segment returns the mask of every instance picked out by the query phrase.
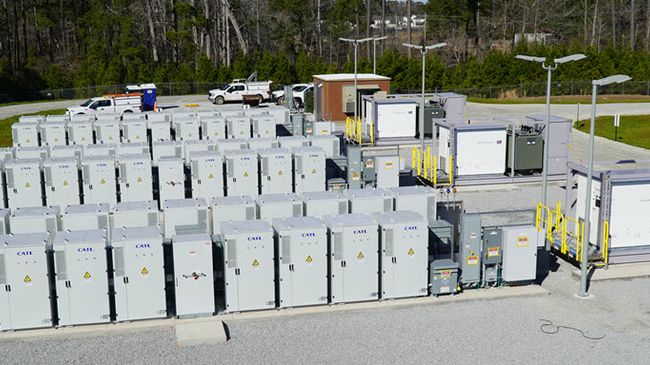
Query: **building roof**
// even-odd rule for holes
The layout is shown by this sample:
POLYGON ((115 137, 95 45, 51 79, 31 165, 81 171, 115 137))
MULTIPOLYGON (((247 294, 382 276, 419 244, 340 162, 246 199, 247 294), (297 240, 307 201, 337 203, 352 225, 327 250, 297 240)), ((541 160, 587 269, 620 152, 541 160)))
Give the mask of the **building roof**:
MULTIPOLYGON (((313 75, 313 77, 324 81, 354 81, 355 75, 354 73, 343 73, 339 74, 333 74, 313 75)), ((392 80, 388 77, 374 74, 362 73, 357 73, 357 81, 369 81, 392 80)))

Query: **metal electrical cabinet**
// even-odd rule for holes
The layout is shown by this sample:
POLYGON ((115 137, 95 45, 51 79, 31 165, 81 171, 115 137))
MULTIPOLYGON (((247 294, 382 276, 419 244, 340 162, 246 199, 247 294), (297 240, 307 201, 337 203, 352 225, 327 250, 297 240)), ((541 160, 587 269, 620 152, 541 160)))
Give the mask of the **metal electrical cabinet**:
POLYGON ((39 124, 36 122, 21 122, 12 124, 12 139, 14 147, 20 146, 21 147, 34 147, 39 146, 38 132, 38 128, 39 124))
POLYGON ((201 119, 201 139, 211 139, 215 140, 220 139, 226 139, 226 123, 225 119, 217 118, 207 118, 205 119, 201 119))
POLYGON ((159 227, 139 227, 135 228, 119 228, 112 231, 111 240, 115 294, 114 292, 116 318, 117 322, 153 318, 162 318, 167 316, 166 304, 165 279, 163 252, 163 242, 159 227))
POLYGON ((257 138, 276 138, 276 124, 274 120, 269 118, 258 118, 256 119, 252 119, 252 137, 257 138))
POLYGON ((277 275, 279 307, 291 307, 324 304, 328 304, 328 262, 327 227, 320 219, 312 217, 301 217, 297 218, 288 218, 274 219, 273 222, 276 238, 275 252, 277 265, 277 275))
POLYGON ((326 215, 347 214, 348 212, 348 200, 341 191, 324 191, 322 192, 307 192, 300 195, 303 201, 304 209, 304 215, 307 216, 320 218, 326 215))
MULTIPOLYGON (((571 140, 572 128, 572 121, 561 117, 551 115, 549 122, 549 128, 548 164, 548 175, 564 175, 567 171, 567 165, 569 161, 569 145, 571 140)), ((526 116, 527 123, 536 123, 542 126, 546 124, 546 115, 533 115, 531 116, 526 116)))
POLYGON ((223 154, 226 166, 226 191, 228 196, 237 195, 249 195, 254 196, 258 194, 258 166, 257 153, 251 150, 241 150, 237 151, 227 151, 223 154))
POLYGON ((161 158, 166 157, 175 157, 182 158, 184 155, 184 150, 183 143, 178 141, 156 141, 152 143, 152 165, 156 167, 161 158))
POLYGON ((159 203, 162 205, 167 199, 185 199, 185 184, 184 161, 182 158, 174 157, 162 157, 158 162, 158 181, 159 203))
POLYGON ((79 146, 71 145, 58 145, 54 146, 48 146, 48 156, 52 158, 58 158, 65 157, 70 158, 74 157, 79 158, 81 155, 81 150, 82 150, 79 146))
POLYGON ((257 196, 256 201, 257 211, 258 218, 270 222, 276 218, 299 217, 303 215, 303 204, 301 199, 294 193, 281 193, 279 194, 264 194, 257 196))
POLYGON ((115 157, 117 149, 117 144, 97 144, 95 145, 90 145, 80 146, 82 153, 82 157, 101 156, 108 156, 115 157))
POLYGON ((321 148, 315 147, 297 147, 292 149, 294 174, 294 192, 299 193, 314 191, 324 191, 326 186, 326 168, 325 153, 321 148))
POLYGON ((62 207, 61 216, 61 230, 77 231, 78 230, 105 229, 108 231, 109 227, 109 213, 110 209, 108 204, 104 203, 97 204, 69 205, 62 207))
POLYGON ((200 139, 200 121, 197 119, 185 119, 181 120, 178 120, 173 123, 175 134, 175 140, 179 141, 198 140, 200 139))
POLYGON ((399 187, 399 175, 400 171, 399 156, 375 156, 375 186, 381 188, 388 188, 399 187))
POLYGON ((195 152, 202 151, 211 151, 216 149, 216 141, 212 140, 190 140, 186 141, 183 141, 183 157, 187 165, 189 165, 190 155, 195 152))
POLYGON ((449 259, 439 259, 432 262, 430 266, 431 295, 436 296, 443 294, 452 294, 456 293, 458 285, 458 273, 459 269, 457 263, 449 259))
POLYGON ((435 220, 436 202, 436 191, 432 188, 424 186, 405 186, 401 187, 395 187, 388 190, 394 196, 394 205, 395 211, 412 211, 417 213, 429 220, 435 220))
POLYGON ((122 122, 122 142, 135 143, 147 142, 147 128, 146 121, 136 120, 127 120, 122 122))
POLYGON ((48 147, 13 147, 13 158, 18 159, 43 159, 48 157, 48 147))
POLYGON ((543 137, 539 132, 519 130, 514 131, 514 140, 512 130, 508 130, 507 139, 506 162, 507 170, 511 171, 513 160, 511 156, 513 148, 512 144, 514 143, 514 173, 522 172, 526 173, 543 171, 543 137))
POLYGON ((43 161, 43 167, 45 180, 44 185, 46 204, 51 206, 55 205, 80 204, 80 194, 79 179, 78 158, 48 158, 43 161))
POLYGON ((85 230, 71 232, 63 231, 56 234, 53 241, 55 281, 56 289, 59 326, 67 326, 91 323, 102 323, 110 321, 108 272, 106 250, 106 230, 85 230))
POLYGON ((194 198, 203 198, 208 200, 214 197, 219 197, 224 195, 223 173, 223 158, 217 151, 200 151, 190 153, 190 160, 191 196, 194 198))
POLYGON ((285 148, 290 150, 297 147, 305 147, 309 146, 310 142, 306 137, 300 136, 282 136, 277 138, 278 141, 281 148, 285 148))
POLYGON ((132 155, 145 154, 150 156, 150 151, 149 144, 145 142, 125 142, 116 144, 116 155, 132 155))
POLYGON ((148 121, 148 127, 150 131, 151 142, 171 141, 171 134, 170 123, 167 121, 148 121))
POLYGON ((258 151, 262 149, 279 148, 279 144, 276 138, 252 138, 248 140, 248 147, 249 149, 258 151))
POLYGON ((12 209, 9 218, 9 226, 12 234, 27 233, 40 233, 45 232, 53 234, 59 230, 59 214, 60 210, 58 206, 52 207, 38 207, 16 208, 12 209))
POLYGON ((188 235, 177 235, 172 238, 172 245, 174 269, 176 316, 183 317, 215 314, 214 270, 213 265, 213 244, 208 234, 190 234, 188 235))
POLYGON ((482 235, 481 216, 465 214, 461 216, 460 227, 460 232, 459 255, 458 260, 460 267, 460 282, 464 285, 476 285, 480 282, 481 270, 481 255, 482 235))
POLYGON ((251 127, 250 118, 246 117, 235 118, 229 117, 226 119, 227 129, 227 139, 244 139, 251 138, 251 127))
POLYGON ((119 203, 112 209, 111 222, 111 228, 132 227, 156 226, 159 224, 158 209, 158 204, 154 201, 135 201, 133 202, 123 202, 119 203))
POLYGON ((0 331, 14 330, 52 326, 53 322, 52 317, 50 299, 50 293, 47 252, 49 248, 49 234, 42 233, 4 235, 0 236, 0 283, 3 287, 0 291, 0 331))
POLYGON ((344 191, 344 195, 349 199, 350 213, 379 213, 393 211, 393 196, 384 189, 379 188, 375 189, 366 189, 348 190, 344 191))
POLYGON ((71 121, 67 123, 67 128, 68 144, 75 145, 79 145, 94 144, 92 122, 88 121, 71 121))
POLYGON ((524 226, 514 227, 502 227, 503 237, 503 278, 505 282, 531 281, 536 278, 537 248, 537 239, 538 232, 534 226, 524 226))
POLYGON ((152 200, 153 198, 151 161, 149 155, 142 154, 136 155, 122 155, 117 157, 118 173, 119 177, 120 199, 121 202, 130 201, 152 200))
POLYGON ((493 284, 498 284, 501 274, 500 268, 502 261, 502 242, 503 238, 501 229, 497 227, 484 227, 483 231, 482 250, 482 286, 487 286, 493 284))
POLYGON ((94 127, 96 142, 98 144, 107 144, 118 143, 121 141, 120 134, 120 122, 116 120, 98 120, 94 122, 94 127))
POLYGON ((81 176, 83 189, 83 200, 85 204, 94 203, 106 203, 113 207, 117 202, 116 174, 115 169, 115 159, 111 156, 90 156, 82 158, 80 163, 81 167, 81 176))
POLYGON ((239 221, 256 219, 256 204, 252 197, 248 196, 228 196, 226 197, 217 197, 212 199, 210 203, 210 208, 212 220, 212 234, 217 235, 221 233, 221 225, 222 223, 230 220, 239 221))
POLYGON ((247 140, 243 139, 222 139, 218 140, 215 140, 216 144, 216 148, 220 153, 224 153, 227 151, 233 151, 242 150, 248 148, 247 140))
POLYGON ((289 150, 282 148, 264 148, 257 151, 259 157, 260 167, 261 194, 284 193, 292 192, 292 155, 289 150))
POLYGON ((376 220, 373 216, 366 214, 348 214, 344 215, 326 216, 322 218, 328 226, 330 263, 330 303, 338 303, 375 300, 379 298, 379 246, 378 225, 376 220))
POLYGON ((66 129, 65 122, 53 122, 49 123, 42 123, 39 127, 41 143, 42 146, 59 146, 67 144, 66 133, 66 129))
POLYGON ((379 224, 380 242, 380 294, 382 299, 424 296, 428 294, 428 229, 426 219, 417 213, 406 211, 379 213, 374 215, 379 224))
POLYGON ((164 228, 164 238, 170 238, 175 235, 184 234, 209 233, 208 220, 208 209, 205 199, 196 198, 194 199, 178 199, 168 200, 162 205, 162 209, 164 228))
POLYGON ((41 160, 37 159, 18 159, 16 160, 8 160, 4 162, 3 167, 6 179, 8 208, 43 206, 41 186, 41 171, 40 173, 41 160))
POLYGON ((223 246, 226 312, 238 312, 243 311, 275 308, 275 293, 274 233, 270 224, 261 220, 251 221, 230 221, 221 223, 221 235, 223 246))
POLYGON ((325 151, 325 155, 328 159, 340 155, 340 140, 338 136, 332 135, 314 135, 309 137, 310 142, 312 147, 319 147, 325 151))

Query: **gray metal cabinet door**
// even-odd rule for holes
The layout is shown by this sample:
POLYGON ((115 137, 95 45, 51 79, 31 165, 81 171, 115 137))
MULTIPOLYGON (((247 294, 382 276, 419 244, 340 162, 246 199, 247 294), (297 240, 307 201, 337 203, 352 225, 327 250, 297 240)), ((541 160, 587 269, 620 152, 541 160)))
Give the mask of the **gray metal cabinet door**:
POLYGON ((244 244, 248 247, 238 247, 238 263, 240 271, 238 287, 239 303, 239 307, 241 311, 250 310, 274 308, 275 304, 274 270, 273 251, 273 240, 263 237, 260 243, 251 243, 247 240, 244 244))
POLYGON ((284 236, 279 236, 279 244, 277 248, 276 256, 279 261, 279 278, 280 282, 278 283, 279 289, 279 303, 280 307, 294 307, 294 282, 292 272, 293 265, 292 256, 293 252, 291 245, 291 236, 286 235, 284 236))
POLYGON ((317 232, 307 245, 302 242, 292 245, 292 261, 291 280, 293 288, 292 291, 292 301, 294 306, 323 304, 327 302, 327 250, 325 244, 325 232, 317 232))
POLYGON ((69 286, 68 293, 70 320, 70 324, 109 322, 108 283, 105 250, 104 246, 96 245, 66 245, 66 263, 69 286), (92 251, 86 250, 92 247, 92 251), (84 252, 83 256, 78 252, 84 252))
POLYGON ((224 244, 224 256, 225 288, 226 310, 228 312, 237 312, 240 310, 239 299, 239 276, 237 248, 237 239, 227 239, 224 244))
POLYGON ((504 239, 503 258, 503 277, 506 282, 510 282, 534 280, 536 276, 537 230, 532 226, 524 227, 508 227, 503 230, 504 239))
POLYGON ((378 250, 378 234, 376 228, 372 229, 368 229, 368 233, 363 235, 356 235, 356 241, 353 248, 345 251, 345 294, 346 302, 360 301, 378 299, 378 292, 379 288, 378 277, 378 267, 379 263, 378 250))
POLYGON ((397 266, 396 262, 394 242, 394 229, 391 228, 387 229, 383 228, 381 232, 381 277, 380 281, 381 293, 381 298, 394 298, 395 286, 396 266, 397 266))
POLYGON ((18 259, 7 260, 5 268, 8 283, 10 283, 9 304, 12 313, 11 318, 11 325, 13 329, 32 328, 47 326, 51 325, 51 316, 49 300, 49 291, 46 254, 43 248, 29 249, 30 255, 18 256, 19 250, 24 253, 25 249, 9 249, 5 251, 8 257, 13 257, 18 259))
POLYGON ((214 313, 214 295, 213 278, 212 249, 211 242, 195 244, 184 243, 173 246, 173 253, 176 291, 175 295, 177 316, 214 313))
POLYGON ((230 186, 228 190, 234 192, 230 195, 249 195, 254 196, 258 194, 258 172, 257 161, 252 158, 243 158, 237 159, 233 165, 233 175, 236 179, 234 186, 230 186))
POLYGON ((343 244, 343 231, 330 231, 329 236, 331 270, 330 275, 330 287, 331 297, 330 299, 332 303, 342 303, 346 301, 345 290, 345 248, 343 244))
POLYGON ((419 224, 411 227, 416 229, 407 230, 403 230, 396 232, 397 238, 394 243, 393 253, 395 258, 393 264, 395 272, 392 297, 396 298, 411 297, 422 295, 426 295, 428 280, 427 276, 428 268, 428 255, 427 244, 428 236, 427 227, 423 224, 419 224))

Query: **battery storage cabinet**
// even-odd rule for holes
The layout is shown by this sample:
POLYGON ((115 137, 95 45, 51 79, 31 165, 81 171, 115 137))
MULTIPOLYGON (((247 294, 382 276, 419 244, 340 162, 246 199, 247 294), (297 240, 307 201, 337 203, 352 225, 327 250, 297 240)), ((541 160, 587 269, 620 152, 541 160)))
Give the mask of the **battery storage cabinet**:
POLYGON ((149 154, 130 154, 128 155, 121 155, 117 157, 117 162, 119 169, 119 176, 120 202, 149 200, 153 199, 152 171, 151 160, 149 154))
POLYGON ((4 161, 3 168, 6 178, 7 198, 8 208, 43 206, 41 186, 41 174, 40 170, 41 164, 41 159, 12 159, 4 161))
POLYGON ((374 189, 363 189, 347 190, 343 192, 348 199, 351 213, 379 213, 393 211, 393 196, 385 190, 380 188, 374 189))
POLYGON ((320 147, 292 147, 294 176, 294 192, 299 193, 314 191, 324 191, 326 186, 326 163, 325 152, 320 147))
POLYGON ((117 191, 116 184, 115 161, 114 156, 91 156, 83 157, 80 162, 81 168, 81 175, 83 190, 83 198, 84 204, 95 203, 106 203, 113 207, 117 202, 117 191))
POLYGON ((282 194, 264 194, 257 196, 256 201, 258 218, 271 222, 273 219, 277 218, 298 217, 303 216, 303 204, 301 199, 294 193, 284 193, 282 194))
POLYGON ((175 235, 184 234, 205 233, 209 233, 208 220, 208 206, 204 199, 197 198, 195 199, 174 199, 165 201, 163 205, 162 212, 164 220, 164 237, 168 239, 175 235))
POLYGON ((289 193, 293 191, 292 170, 292 155, 289 150, 282 148, 264 148, 257 150, 260 166, 260 186, 262 194, 285 193, 289 193))
POLYGON ((320 192, 307 192, 300 195, 303 202, 304 216, 316 217, 320 218, 326 215, 347 214, 348 212, 348 201, 341 191, 324 191, 320 192))
POLYGON ((174 269, 175 300, 177 317, 185 317, 213 315, 215 311, 214 274, 213 263, 213 244, 208 234, 191 234, 187 235, 177 235, 172 238, 172 246, 174 269))
POLYGON ((221 225, 222 223, 230 220, 239 221, 256 219, 256 204, 252 197, 248 196, 229 196, 227 197, 221 197, 213 198, 210 202, 210 209, 212 229, 211 233, 218 236, 221 232, 221 225))
POLYGON ((111 243, 113 263, 116 322, 153 318, 159 318, 166 317, 167 313, 165 287, 165 278, 163 254, 163 241, 159 227, 133 227, 113 229, 111 243))
POLYGON ((377 300, 379 296, 379 258, 378 251, 379 247, 378 224, 375 218, 368 214, 347 214, 345 215, 326 216, 322 218, 328 227, 330 264, 330 303, 341 303, 377 300))
POLYGON ((158 226, 159 222, 159 213, 156 201, 137 201, 135 202, 126 202, 118 203, 112 210, 112 215, 110 216, 112 228, 129 227, 158 226))
POLYGON ((53 241, 54 265, 59 326, 68 326, 95 323, 105 323, 110 321, 109 300, 109 288, 106 249, 106 230, 86 230, 70 232, 64 231, 56 233, 53 241))
POLYGON ((41 233, 46 232, 52 234, 58 231, 60 226, 59 217, 60 209, 57 205, 53 207, 32 207, 11 209, 11 214, 9 217, 9 225, 11 234, 30 233, 41 233))
POLYGON ((226 312, 237 312, 253 310, 270 309, 275 307, 275 274, 273 229, 269 223, 259 220, 251 221, 230 221, 221 223, 221 234, 223 251, 225 287, 225 296, 226 312))
POLYGON ((203 198, 207 200, 216 197, 224 196, 223 163, 223 157, 216 151, 199 151, 190 153, 190 164, 191 190, 193 198, 203 198))
POLYGON ((299 217, 297 218, 282 218, 273 220, 273 226, 275 233, 275 253, 277 266, 276 271, 277 275, 279 307, 292 307, 324 304, 328 304, 328 280, 327 227, 320 219, 311 217, 299 217))
POLYGON ((249 195, 254 196, 259 194, 258 189, 258 165, 257 152, 250 150, 233 150, 224 152, 224 158, 226 166, 226 188, 227 196, 236 195, 249 195))
POLYGON ((46 159, 42 162, 45 180, 44 181, 44 186, 46 201, 46 205, 55 206, 53 205, 81 204, 80 195, 79 178, 78 159, 75 157, 64 158, 64 156, 59 158, 50 158, 46 159))
POLYGON ((110 209, 108 204, 104 203, 100 203, 98 204, 68 205, 63 207, 61 213, 61 229, 73 231, 78 230, 105 229, 109 230, 109 213, 110 209))
POLYGON ((404 186, 402 187, 394 187, 387 190, 394 196, 394 207, 395 211, 412 211, 417 213, 429 220, 435 220, 436 191, 432 188, 424 186, 404 186))
POLYGON ((33 233, 29 234, 0 235, 0 331, 48 327, 53 324, 50 300, 50 293, 47 252, 49 248, 49 233, 33 233))

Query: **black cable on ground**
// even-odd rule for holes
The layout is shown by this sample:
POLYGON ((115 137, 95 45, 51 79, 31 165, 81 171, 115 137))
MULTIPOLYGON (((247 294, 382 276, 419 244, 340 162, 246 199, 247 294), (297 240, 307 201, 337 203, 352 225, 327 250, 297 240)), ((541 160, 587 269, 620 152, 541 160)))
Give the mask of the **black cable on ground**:
POLYGON ((585 338, 591 340, 601 340, 605 338, 605 333, 601 336, 597 337, 593 337, 586 335, 584 331, 580 329, 574 327, 566 326, 558 326, 554 325, 552 321, 545 319, 540 319, 540 322, 545 322, 540 325, 540 331, 545 334, 553 335, 558 333, 561 328, 575 331, 581 334, 585 338))

